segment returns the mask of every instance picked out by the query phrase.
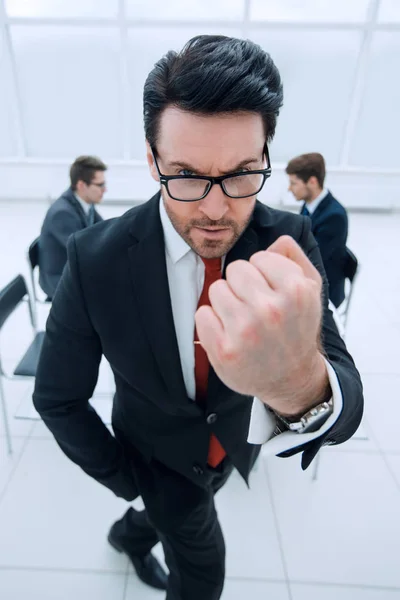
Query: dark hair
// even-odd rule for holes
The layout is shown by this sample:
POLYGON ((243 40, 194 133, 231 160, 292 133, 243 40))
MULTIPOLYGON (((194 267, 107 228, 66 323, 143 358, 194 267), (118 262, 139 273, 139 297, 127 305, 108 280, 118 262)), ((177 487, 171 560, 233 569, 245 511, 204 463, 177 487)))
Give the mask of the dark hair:
POLYGON ((96 171, 107 171, 107 166, 100 159, 94 156, 89 156, 83 155, 76 158, 70 169, 70 174, 71 188, 75 191, 78 181, 80 180, 84 182, 89 186, 92 181, 96 171))
POLYGON ((170 51, 157 62, 148 76, 144 86, 144 124, 146 138, 151 146, 155 147, 159 131, 160 116, 167 106, 174 106, 186 111, 206 115, 229 113, 236 111, 256 112, 262 116, 267 140, 272 140, 275 132, 277 116, 283 103, 283 89, 279 72, 271 58, 260 46, 251 41, 215 35, 200 35, 191 39, 180 52, 170 51))
POLYGON ((321 188, 323 187, 326 173, 325 161, 322 155, 318 153, 307 153, 292 159, 288 164, 286 168, 286 173, 290 175, 295 175, 305 183, 309 181, 310 177, 315 176, 321 188))

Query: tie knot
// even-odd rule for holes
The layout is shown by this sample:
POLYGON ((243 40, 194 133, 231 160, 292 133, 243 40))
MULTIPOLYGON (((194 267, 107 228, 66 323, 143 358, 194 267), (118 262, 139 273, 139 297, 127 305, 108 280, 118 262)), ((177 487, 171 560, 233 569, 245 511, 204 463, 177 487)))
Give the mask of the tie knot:
POLYGON ((222 259, 220 258, 205 258, 201 257, 202 260, 205 266, 205 269, 207 273, 221 274, 221 269, 222 259))

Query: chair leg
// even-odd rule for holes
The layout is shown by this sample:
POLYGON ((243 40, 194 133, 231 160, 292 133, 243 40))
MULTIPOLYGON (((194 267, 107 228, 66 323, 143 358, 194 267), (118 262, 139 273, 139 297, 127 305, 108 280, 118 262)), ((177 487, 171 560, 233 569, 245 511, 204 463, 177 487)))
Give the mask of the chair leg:
POLYGON ((314 469, 312 477, 312 480, 315 481, 317 480, 319 469, 321 456, 320 451, 316 456, 314 460, 314 469))
POLYGON ((0 376, 0 401, 2 408, 3 418, 6 436, 8 454, 12 455, 12 447, 11 434, 9 426, 8 415, 5 396, 4 391, 3 383, 1 373, 0 376))

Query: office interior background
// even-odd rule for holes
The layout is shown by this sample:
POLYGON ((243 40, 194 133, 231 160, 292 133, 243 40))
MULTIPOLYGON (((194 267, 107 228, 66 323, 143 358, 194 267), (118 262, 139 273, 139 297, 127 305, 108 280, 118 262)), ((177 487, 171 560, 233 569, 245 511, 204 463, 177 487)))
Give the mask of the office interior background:
MULTIPOLYGON (((282 74, 285 99, 271 148, 272 174, 259 197, 266 204, 286 210, 300 210, 287 188, 286 164, 290 158, 305 152, 322 152, 327 162, 327 186, 349 211, 349 245, 360 263, 348 317, 346 341, 364 380, 366 405, 365 418, 355 438, 342 446, 323 449, 316 478, 313 466, 302 473, 298 456, 287 460, 263 456, 256 465, 250 492, 235 475, 217 499, 228 548, 225 600, 248 597, 254 600, 400 600, 400 360, 399 356, 400 322, 400 151, 400 0, 0 0, 0 289, 20 273, 30 282, 26 250, 38 234, 48 205, 68 187, 68 167, 79 154, 95 154, 107 163, 107 192, 99 211, 105 218, 117 216, 151 196, 158 189, 146 166, 142 114, 142 86, 153 65, 168 49, 180 49, 189 38, 200 33, 215 33, 252 39, 270 53, 282 74)), ((14 451, 8 455, 4 425, 0 416, 0 597, 4 600, 65 600, 73 595, 78 600, 95 596, 100 600, 147 600, 163 597, 140 583, 125 558, 115 555, 105 540, 109 524, 123 512, 125 503, 112 497, 66 460, 31 407, 32 381, 3 381, 14 451)), ((12 370, 32 334, 25 306, 21 306, 0 333, 0 354, 3 367, 12 370)), ((108 423, 113 384, 108 366, 103 364, 93 404, 108 423)), ((38 326, 44 329, 48 307, 37 305, 38 326)))

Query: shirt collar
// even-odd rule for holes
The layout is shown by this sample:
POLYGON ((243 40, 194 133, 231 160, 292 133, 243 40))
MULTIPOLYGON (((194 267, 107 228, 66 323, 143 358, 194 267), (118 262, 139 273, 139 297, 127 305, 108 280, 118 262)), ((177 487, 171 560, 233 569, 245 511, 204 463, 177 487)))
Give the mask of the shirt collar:
POLYGON ((162 197, 160 197, 160 216, 164 234, 166 250, 172 261, 175 264, 191 251, 190 247, 175 229, 166 211, 162 197))
POLYGON ((312 201, 308 203, 306 203, 306 206, 310 214, 313 214, 318 206, 325 198, 328 195, 329 191, 327 188, 323 188, 323 189, 319 196, 312 201))
POLYGON ((74 195, 77 200, 81 206, 87 216, 89 214, 90 206, 91 205, 81 199, 77 193, 74 193, 74 195))

